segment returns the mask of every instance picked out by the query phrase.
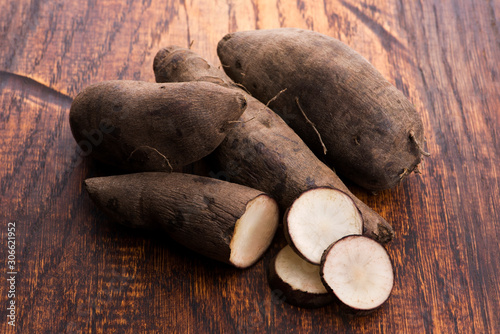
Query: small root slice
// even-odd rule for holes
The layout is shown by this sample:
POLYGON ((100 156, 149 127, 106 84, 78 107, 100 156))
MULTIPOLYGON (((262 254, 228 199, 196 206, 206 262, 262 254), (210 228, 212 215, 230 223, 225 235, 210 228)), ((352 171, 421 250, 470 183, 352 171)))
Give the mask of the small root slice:
POLYGON ((268 278, 271 289, 276 290, 280 290, 283 294, 285 302, 299 307, 314 308, 324 306, 334 301, 335 297, 333 294, 329 293, 323 284, 320 275, 320 266, 312 264, 304 260, 298 255, 293 250, 290 246, 286 246, 281 250, 271 262, 269 267, 268 278))
POLYGON ((295 97, 296 104, 303 115, 307 123, 310 124, 316 133, 323 148, 323 154, 326 155, 327 151, 327 149, 323 141, 321 136, 314 123, 311 121, 309 119, 306 115, 299 102, 299 98, 297 97, 295 97))
POLYGON ((389 297, 393 287, 394 281, 394 275, 391 261, 387 252, 384 247, 377 242, 367 237, 354 235, 343 238, 328 248, 323 255, 321 263, 321 275, 323 282, 329 291, 333 292, 344 305, 353 310, 358 311, 367 311, 375 309, 382 305, 389 297))

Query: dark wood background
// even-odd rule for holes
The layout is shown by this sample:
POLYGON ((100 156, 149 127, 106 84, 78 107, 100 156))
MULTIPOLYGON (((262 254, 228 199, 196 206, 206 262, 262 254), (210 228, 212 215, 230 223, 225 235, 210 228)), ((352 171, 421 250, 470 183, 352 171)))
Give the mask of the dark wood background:
MULTIPOLYGON (((336 1, 200 0, 182 1, 74 1, 4 0, 0 2, 0 236, 0 256, 7 266, 7 224, 16 221, 16 333, 336 333, 500 333, 499 187, 500 167, 500 0, 336 1), (152 60, 159 48, 172 44, 190 46, 217 65, 216 42, 229 31, 279 27, 305 27, 341 39, 367 58, 415 104, 423 120, 427 139, 426 148, 433 155, 422 166, 420 175, 413 175, 399 187, 373 195, 354 189, 359 196, 394 225, 397 238, 387 246, 395 266, 395 288, 389 301, 375 313, 360 319, 341 314, 335 305, 313 311, 293 307, 272 296, 265 277, 266 265, 283 240, 279 238, 263 260, 248 270, 240 271, 193 254, 162 236, 128 230, 109 221, 95 208, 81 187, 86 177, 113 173, 104 167, 79 156, 68 125, 68 111, 73 97, 88 84, 117 78, 153 81, 152 60)), ((15 332, 7 323, 7 268, 0 271, 0 332, 15 332)))

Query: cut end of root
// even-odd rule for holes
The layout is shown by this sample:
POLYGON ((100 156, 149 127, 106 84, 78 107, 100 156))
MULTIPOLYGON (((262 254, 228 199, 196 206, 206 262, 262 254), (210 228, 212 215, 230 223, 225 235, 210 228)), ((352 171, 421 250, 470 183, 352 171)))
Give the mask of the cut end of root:
POLYGON ((279 220, 279 210, 276 202, 271 198, 266 195, 260 195, 248 203, 245 212, 236 223, 234 232, 230 247, 231 251, 229 261, 235 266, 241 268, 249 267, 259 259, 267 249, 271 243, 277 229, 279 220))
POLYGON ((290 246, 285 246, 278 254, 276 259, 275 268, 277 274, 294 289, 313 294, 323 294, 328 292, 322 282, 320 275, 320 267, 303 260, 300 256, 296 254, 290 246))
POLYGON ((351 198, 340 190, 329 188, 316 188, 305 192, 296 199, 290 208, 285 218, 285 232, 290 245, 305 259, 310 262, 315 264, 319 264, 323 253, 325 249, 338 240, 347 235, 358 234, 362 234, 363 226, 363 219, 358 209, 351 198))
POLYGON ((394 277, 392 265, 388 254, 382 245, 372 239, 362 236, 348 236, 333 244, 330 248, 326 250, 322 258, 321 275, 323 282, 327 288, 333 292, 343 304, 354 310, 365 311, 372 310, 382 305, 389 297, 393 287, 394 281, 394 277))

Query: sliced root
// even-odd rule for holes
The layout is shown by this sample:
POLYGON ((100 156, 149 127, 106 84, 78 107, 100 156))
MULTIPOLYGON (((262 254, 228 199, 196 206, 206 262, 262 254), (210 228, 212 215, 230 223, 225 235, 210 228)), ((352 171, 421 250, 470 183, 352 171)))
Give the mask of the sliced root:
POLYGON ((279 222, 279 211, 277 203, 272 198, 258 190, 216 179, 181 173, 152 172, 154 173, 139 173, 86 179, 85 186, 95 204, 113 220, 122 224, 132 227, 152 229, 163 229, 171 239, 198 253, 216 260, 241 268, 251 266, 261 257, 271 243, 279 222))
POLYGON ((335 296, 327 291, 321 280, 320 273, 320 267, 309 263, 296 254, 290 246, 285 246, 270 263, 268 278, 271 289, 281 291, 285 302, 299 307, 312 308, 321 307, 331 303, 335 300, 335 296))
POLYGON ((354 235, 345 237, 332 245, 324 252, 321 263, 321 270, 320 274, 327 289, 335 294, 340 301, 351 310, 363 312, 374 310, 383 304, 389 297, 393 287, 394 281, 393 269, 389 256, 384 247, 375 241, 367 237, 354 235))
POLYGON ((285 235, 290 245, 305 259, 314 264, 319 264, 324 250, 333 243, 338 240, 347 235, 356 234, 362 234, 363 228, 363 220, 360 212, 351 198, 342 191, 332 188, 322 187, 324 188, 315 188, 302 193, 293 203, 285 215, 284 223, 285 235))
POLYGON ((262 195, 249 202, 245 212, 236 223, 230 245, 231 252, 229 261, 236 267, 243 268, 250 266, 260 258, 270 245, 277 229, 279 220, 279 212, 277 204, 273 199, 266 195, 262 195))

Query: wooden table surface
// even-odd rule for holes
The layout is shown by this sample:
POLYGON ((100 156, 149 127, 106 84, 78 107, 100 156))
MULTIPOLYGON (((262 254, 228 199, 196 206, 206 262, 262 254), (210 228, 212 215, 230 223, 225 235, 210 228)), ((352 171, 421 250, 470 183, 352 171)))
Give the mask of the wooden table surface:
POLYGON ((261 0, 193 1, 75 1, 1 0, 0 5, 0 218, 2 269, 0 273, 0 332, 5 333, 430 333, 500 333, 500 199, 499 182, 500 172, 500 1, 449 0, 383 1, 324 0, 274 1, 261 0), (252 268, 241 271, 206 259, 179 246, 162 235, 133 231, 114 224, 95 208, 81 186, 86 177, 114 173, 110 169, 79 156, 69 128, 68 113, 73 96, 88 85, 102 80, 127 79, 154 81, 152 61, 159 48, 172 44, 190 46, 217 65, 216 44, 225 34, 232 31, 292 26, 311 29, 341 39, 363 55, 414 103, 423 120, 426 133, 426 148, 433 155, 422 166, 420 175, 412 175, 399 187, 373 195, 354 188, 357 195, 394 225, 396 237, 387 247, 395 267, 395 288, 387 304, 369 316, 358 318, 342 314, 335 305, 312 311, 291 306, 272 295, 264 273, 272 255, 278 251, 283 241, 280 236, 265 257, 252 268), (15 221, 15 267, 8 268, 8 227, 15 221), (11 299, 15 301, 15 329, 7 323, 11 299), (8 298, 10 271, 14 271, 15 298, 8 298))

